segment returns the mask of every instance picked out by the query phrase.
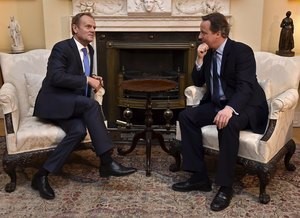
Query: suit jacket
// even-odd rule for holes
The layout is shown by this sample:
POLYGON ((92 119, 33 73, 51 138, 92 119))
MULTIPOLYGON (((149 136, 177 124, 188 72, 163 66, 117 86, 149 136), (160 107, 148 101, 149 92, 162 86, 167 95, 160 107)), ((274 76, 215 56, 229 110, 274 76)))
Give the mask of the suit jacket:
MULTIPOLYGON (((76 44, 73 38, 59 42, 54 45, 48 60, 47 71, 46 76, 43 81, 42 86, 37 96, 33 115, 45 119, 67 119, 73 114, 75 105, 76 96, 81 95, 85 95, 85 91, 87 82, 84 72, 80 55, 76 44)), ((88 45, 91 63, 90 65, 91 69, 90 71, 92 74, 93 64, 93 59, 94 51, 91 45, 88 45)))
MULTIPOLYGON (((268 107, 264 91, 258 83, 256 73, 256 64, 254 54, 250 47, 242 43, 234 41, 228 38, 223 51, 220 76, 221 84, 225 95, 228 101, 227 105, 231 106, 237 113, 246 113, 249 117, 251 129, 257 133, 264 133, 267 122, 268 112, 268 107)), ((193 82, 197 86, 202 86, 206 83, 207 90, 200 104, 211 101, 211 96, 210 71, 213 52, 210 49, 205 57, 204 56, 203 64, 200 71, 197 71, 195 66, 192 75, 193 82)))

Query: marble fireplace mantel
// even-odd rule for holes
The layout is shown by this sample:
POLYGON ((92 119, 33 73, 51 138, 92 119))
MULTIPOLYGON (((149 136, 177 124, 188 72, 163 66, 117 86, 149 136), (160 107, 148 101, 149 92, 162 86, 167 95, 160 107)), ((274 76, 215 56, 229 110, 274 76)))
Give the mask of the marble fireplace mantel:
POLYGON ((160 32, 171 31, 199 31, 200 17, 203 15, 216 11, 220 12, 229 17, 230 0, 72 0, 73 6, 73 15, 74 15, 80 12, 91 12, 94 16, 96 21, 97 31, 123 31, 156 31, 160 32))

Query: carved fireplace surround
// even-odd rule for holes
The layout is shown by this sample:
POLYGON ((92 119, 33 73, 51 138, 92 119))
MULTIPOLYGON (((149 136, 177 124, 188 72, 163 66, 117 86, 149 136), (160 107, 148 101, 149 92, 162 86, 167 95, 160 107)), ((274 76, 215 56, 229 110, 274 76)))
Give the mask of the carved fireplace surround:
POLYGON ((173 110, 184 108, 184 102, 183 91, 185 87, 191 83, 190 73, 194 64, 201 16, 216 11, 218 11, 229 17, 229 8, 230 0, 73 0, 73 15, 82 12, 90 12, 94 15, 96 22, 96 40, 92 43, 96 51, 95 59, 95 72, 104 77, 106 93, 103 108, 110 127, 114 126, 117 119, 123 119, 122 112, 128 105, 133 108, 142 109, 144 106, 144 99, 128 99, 119 87, 120 82, 124 79, 124 72, 128 67, 135 68, 145 64, 144 69, 137 69, 143 71, 155 71, 155 67, 164 69, 159 69, 162 71, 177 71, 178 75, 178 81, 177 99, 167 97, 160 100, 154 100, 152 107, 155 109, 164 109, 168 106, 173 110), (157 63, 159 59, 162 63, 157 63), (123 63, 127 60, 128 63, 123 63))

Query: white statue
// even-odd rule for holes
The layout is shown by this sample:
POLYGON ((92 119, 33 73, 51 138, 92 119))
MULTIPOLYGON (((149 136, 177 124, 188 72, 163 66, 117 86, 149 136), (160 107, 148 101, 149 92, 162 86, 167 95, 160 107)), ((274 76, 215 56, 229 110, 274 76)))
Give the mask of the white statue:
POLYGON ((15 19, 14 16, 10 17, 10 22, 8 27, 10 32, 10 35, 12 39, 12 46, 11 44, 12 52, 15 53, 24 52, 24 46, 21 33, 21 28, 19 24, 16 19, 15 19))

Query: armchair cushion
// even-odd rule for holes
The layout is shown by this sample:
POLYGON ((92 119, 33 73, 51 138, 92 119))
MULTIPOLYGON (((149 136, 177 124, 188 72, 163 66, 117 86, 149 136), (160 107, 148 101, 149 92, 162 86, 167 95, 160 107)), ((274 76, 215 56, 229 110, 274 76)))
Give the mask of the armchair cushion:
POLYGON ((33 115, 34 105, 35 107, 35 101, 38 93, 41 87, 44 76, 43 76, 36 74, 29 73, 25 73, 24 76, 25 76, 26 88, 28 95, 28 101, 30 106, 29 109, 28 115, 31 116, 33 115))
POLYGON ((269 79, 265 79, 267 80, 258 81, 260 85, 264 91, 266 96, 266 99, 269 101, 272 96, 271 84, 271 80, 269 79))
POLYGON ((43 149, 48 149, 54 147, 62 140, 65 135, 65 133, 61 128, 56 126, 51 123, 48 123, 44 121, 42 123, 37 117, 29 116, 23 119, 20 124, 20 127, 17 133, 17 147, 15 148, 9 147, 9 153, 12 154, 23 153, 21 152, 37 151, 43 149))

